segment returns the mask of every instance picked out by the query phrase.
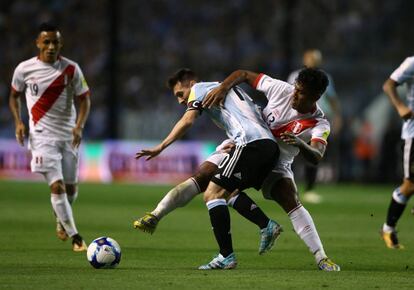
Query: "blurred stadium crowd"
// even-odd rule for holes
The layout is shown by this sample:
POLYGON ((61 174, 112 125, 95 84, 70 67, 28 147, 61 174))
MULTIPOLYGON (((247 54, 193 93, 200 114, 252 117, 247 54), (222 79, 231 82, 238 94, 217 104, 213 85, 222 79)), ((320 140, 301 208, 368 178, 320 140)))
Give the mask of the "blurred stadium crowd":
MULTIPOLYGON (((380 1, 336 0, 216 0, 212 1, 186 0, 143 1, 123 0, 114 1, 70 0, 2 0, 0 4, 0 30, 2 37, 0 45, 0 138, 14 138, 14 128, 7 104, 12 71, 18 63, 36 54, 35 39, 37 26, 43 21, 52 21, 60 27, 64 40, 63 55, 75 60, 81 65, 92 92, 92 108, 85 134, 85 140, 122 139, 162 139, 183 111, 165 86, 165 79, 179 67, 189 67, 197 71, 203 80, 220 80, 231 71, 240 68, 266 73, 277 78, 286 79, 289 72, 300 67, 302 52, 308 48, 319 48, 324 54, 323 68, 333 76, 342 109, 344 126, 337 136, 335 178, 341 180, 389 181, 399 179, 399 147, 400 121, 382 91, 382 83, 414 48, 414 36, 409 32, 414 2, 409 0, 380 1)), ((187 138, 219 141, 224 138, 223 133, 206 121, 197 126, 187 138)))

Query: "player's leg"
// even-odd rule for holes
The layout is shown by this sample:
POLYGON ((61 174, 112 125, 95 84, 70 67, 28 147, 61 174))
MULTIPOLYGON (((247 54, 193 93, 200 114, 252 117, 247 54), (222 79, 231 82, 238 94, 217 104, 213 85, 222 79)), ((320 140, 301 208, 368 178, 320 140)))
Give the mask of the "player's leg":
POLYGON ((398 242, 396 227, 397 223, 405 209, 409 199, 414 192, 414 152, 413 139, 405 139, 403 150, 403 166, 404 178, 401 185, 393 191, 391 200, 388 209, 386 220, 380 232, 381 235, 387 247, 393 249, 403 249, 404 247, 398 242))
POLYGON ((397 235, 396 227, 399 220, 406 207, 407 203, 414 192, 414 183, 408 179, 404 179, 403 183, 397 188, 393 192, 391 200, 389 205, 387 214, 386 221, 383 225, 382 229, 380 233, 387 247, 391 249, 402 249, 405 247, 400 244, 397 235))
POLYGON ((319 166, 315 165, 305 164, 305 191, 303 195, 302 200, 303 200, 310 203, 319 203, 322 201, 322 197, 314 190, 316 182, 318 167, 319 166))
POLYGON ((211 181, 204 194, 204 200, 208 209, 211 223, 215 238, 219 246, 219 254, 211 261, 208 264, 200 266, 199 269, 205 270, 214 269, 231 269, 237 267, 237 262, 233 250, 230 228, 230 216, 226 200, 229 196, 231 194, 219 185, 211 181))
POLYGON ((265 198, 274 200, 283 208, 288 215, 290 219, 294 229, 297 234, 303 241, 314 256, 314 257, 319 269, 326 271, 339 271, 340 267, 331 261, 326 254, 311 215, 301 203, 298 197, 296 185, 293 180, 293 175, 291 172, 290 168, 285 167, 285 172, 271 172, 263 185, 262 190, 265 198))
MULTIPOLYGON (((68 205, 68 212, 71 216, 71 220, 73 223, 73 225, 76 229, 76 226, 72 207, 78 196, 78 182, 79 160, 79 153, 78 149, 73 147, 70 141, 60 142, 60 146, 62 157, 62 173, 65 184, 66 193, 68 205)), ((76 230, 76 235, 71 235, 68 231, 67 233, 72 239, 73 250, 77 252, 83 251, 87 251, 87 246, 85 242, 76 230)), ((67 228, 64 226, 65 230, 67 228)))
POLYGON ((273 141, 267 140, 258 140, 250 143, 244 146, 237 146, 222 160, 217 171, 204 194, 204 200, 208 209, 213 231, 220 250, 219 254, 212 261, 205 265, 203 265, 198 269, 226 269, 236 267, 237 263, 233 250, 230 229, 230 217, 226 200, 240 190, 251 187, 259 188, 273 164, 272 160, 278 159, 279 150, 278 146, 273 141))
POLYGON ((134 228, 152 234, 155 230, 159 222, 163 217, 177 208, 185 206, 190 201, 198 194, 205 191, 212 176, 218 168, 218 165, 222 160, 226 154, 227 148, 232 141, 229 139, 225 139, 216 149, 200 166, 197 171, 192 177, 181 183, 169 191, 157 205, 155 209, 151 212, 147 213, 142 217, 133 222, 134 228))
POLYGON ((281 226, 275 221, 270 219, 245 192, 241 192, 231 197, 228 201, 228 205, 232 207, 241 215, 259 227, 260 233, 259 254, 263 254, 271 249, 283 230, 281 226))
POLYGON ((69 202, 72 207, 74 203, 77 200, 78 196, 78 185, 76 184, 71 183, 71 184, 66 183, 65 185, 67 193, 67 197, 69 202))
POLYGON ((187 204, 196 196, 207 188, 208 183, 216 170, 217 170, 217 166, 214 162, 206 161, 201 164, 196 173, 190 178, 171 189, 157 205, 155 209, 150 213, 148 213, 134 222, 134 227, 148 233, 152 234, 155 230, 159 222, 163 217, 179 207, 183 207, 187 204))

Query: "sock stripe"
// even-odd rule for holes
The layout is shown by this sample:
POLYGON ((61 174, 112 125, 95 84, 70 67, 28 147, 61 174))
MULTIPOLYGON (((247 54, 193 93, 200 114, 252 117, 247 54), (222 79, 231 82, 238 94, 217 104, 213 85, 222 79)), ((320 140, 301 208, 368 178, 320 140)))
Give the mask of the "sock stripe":
POLYGON ((208 201, 206 204, 206 205, 208 209, 208 210, 212 210, 211 209, 221 205, 227 206, 226 200, 224 199, 215 199, 208 201))
POLYGON ((288 214, 289 217, 290 215, 304 205, 300 204, 298 206, 291 210, 288 214))

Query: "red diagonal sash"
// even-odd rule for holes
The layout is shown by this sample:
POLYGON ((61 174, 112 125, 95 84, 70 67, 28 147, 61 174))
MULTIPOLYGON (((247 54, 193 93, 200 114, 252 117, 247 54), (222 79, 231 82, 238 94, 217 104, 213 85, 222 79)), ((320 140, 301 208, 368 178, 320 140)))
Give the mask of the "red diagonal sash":
POLYGON ((271 130, 274 136, 276 137, 280 137, 280 134, 286 132, 291 132, 297 135, 309 128, 311 128, 315 126, 318 120, 314 119, 303 119, 301 120, 295 120, 288 123, 278 128, 276 128, 271 130))
POLYGON ((65 69, 49 86, 43 93, 31 109, 33 121, 35 125, 49 110, 58 98, 66 86, 65 81, 65 75, 69 82, 73 77, 75 68, 73 65, 68 65, 65 69))

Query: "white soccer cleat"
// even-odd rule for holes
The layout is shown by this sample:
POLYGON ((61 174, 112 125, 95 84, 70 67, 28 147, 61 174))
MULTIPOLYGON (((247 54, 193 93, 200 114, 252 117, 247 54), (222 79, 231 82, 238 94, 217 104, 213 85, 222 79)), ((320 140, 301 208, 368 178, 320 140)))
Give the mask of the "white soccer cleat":
POLYGON ((228 269, 232 269, 236 268, 237 264, 237 261, 235 256, 234 253, 233 253, 226 257, 226 258, 219 254, 213 258, 214 259, 207 264, 203 265, 202 265, 197 269, 201 270, 211 270, 218 269, 216 270, 228 269))

